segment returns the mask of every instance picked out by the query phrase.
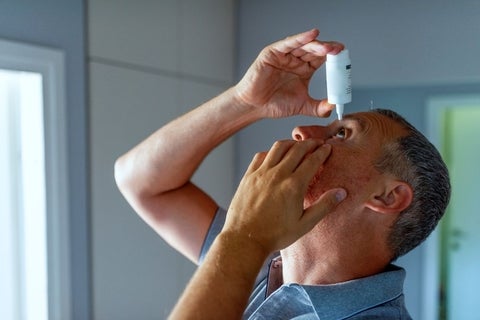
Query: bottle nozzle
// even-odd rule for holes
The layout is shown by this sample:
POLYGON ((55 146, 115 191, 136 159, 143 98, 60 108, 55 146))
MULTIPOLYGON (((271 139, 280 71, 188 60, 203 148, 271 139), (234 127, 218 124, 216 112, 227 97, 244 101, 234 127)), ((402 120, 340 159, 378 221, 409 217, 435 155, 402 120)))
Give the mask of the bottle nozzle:
POLYGON ((338 120, 342 120, 343 119, 344 105, 342 104, 336 104, 336 111, 338 118, 338 120))

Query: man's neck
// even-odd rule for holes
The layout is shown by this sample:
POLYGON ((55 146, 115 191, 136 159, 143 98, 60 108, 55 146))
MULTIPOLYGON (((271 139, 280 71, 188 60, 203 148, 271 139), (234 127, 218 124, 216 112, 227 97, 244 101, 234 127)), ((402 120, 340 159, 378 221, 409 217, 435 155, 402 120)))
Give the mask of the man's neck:
POLYGON ((354 243, 335 241, 322 242, 322 239, 307 235, 290 246, 281 252, 283 263, 283 277, 284 283, 295 283, 307 285, 324 284, 330 284, 342 282, 372 275, 382 271, 389 262, 388 254, 384 254, 369 241, 358 245, 359 242, 354 243))

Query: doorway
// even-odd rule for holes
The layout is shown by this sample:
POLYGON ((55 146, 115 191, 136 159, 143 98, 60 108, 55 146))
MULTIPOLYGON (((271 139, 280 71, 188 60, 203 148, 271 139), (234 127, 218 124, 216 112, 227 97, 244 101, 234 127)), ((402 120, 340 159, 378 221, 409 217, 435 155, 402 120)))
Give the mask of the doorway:
POLYGON ((458 96, 456 97, 440 97, 431 100, 429 104, 430 121, 436 121, 437 130, 432 130, 432 138, 436 143, 449 169, 452 188, 452 194, 449 206, 440 226, 440 234, 437 240, 439 255, 437 262, 440 266, 439 271, 438 319, 447 320, 455 319, 476 320, 480 319, 480 315, 476 312, 478 301, 477 289, 480 285, 480 251, 477 246, 480 241, 480 217, 476 200, 480 191, 480 139, 476 136, 480 122, 480 96, 458 96))

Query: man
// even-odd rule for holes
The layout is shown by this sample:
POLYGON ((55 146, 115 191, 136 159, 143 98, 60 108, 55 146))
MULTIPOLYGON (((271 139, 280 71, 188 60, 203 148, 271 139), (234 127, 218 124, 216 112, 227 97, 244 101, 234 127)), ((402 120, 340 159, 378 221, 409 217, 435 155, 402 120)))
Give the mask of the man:
POLYGON ((308 85, 313 74, 324 62, 326 53, 336 54, 344 48, 341 43, 317 41, 318 30, 311 30, 272 44, 263 50, 238 84, 217 97, 160 129, 117 161, 115 171, 116 180, 123 194, 140 216, 171 245, 193 261, 205 260, 172 313, 172 318, 236 318, 245 311, 244 317, 261 318, 337 319, 373 316, 403 320, 409 317, 404 305, 402 291, 404 270, 389 264, 392 260, 412 249, 427 237, 443 214, 449 198, 448 173, 437 151, 421 134, 393 112, 381 110, 350 115, 327 126, 297 127, 292 134, 294 140, 276 142, 268 153, 260 153, 255 157, 241 182, 227 214, 206 194, 189 181, 204 157, 225 139, 259 119, 291 116, 300 114, 321 117, 328 116, 333 107, 324 100, 313 100, 308 93, 308 85), (282 256, 269 264, 267 257, 279 250, 282 256))

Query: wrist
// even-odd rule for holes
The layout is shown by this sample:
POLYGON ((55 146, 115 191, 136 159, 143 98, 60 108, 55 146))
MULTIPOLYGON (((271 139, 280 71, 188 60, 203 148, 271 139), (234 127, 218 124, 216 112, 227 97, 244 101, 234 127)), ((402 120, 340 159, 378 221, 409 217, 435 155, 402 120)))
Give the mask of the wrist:
POLYGON ((239 268, 238 272, 243 274, 247 277, 252 271, 255 275, 259 271, 264 262, 272 252, 266 247, 254 239, 246 235, 240 234, 236 232, 226 231, 222 231, 217 237, 215 241, 218 248, 226 254, 224 258, 228 259, 233 258, 236 262, 237 267, 239 268))
POLYGON ((257 121, 266 118, 267 116, 265 113, 265 108, 263 108, 250 101, 249 99, 246 99, 241 88, 240 84, 237 84, 229 89, 228 91, 235 106, 244 113, 249 115, 253 121, 257 121))

